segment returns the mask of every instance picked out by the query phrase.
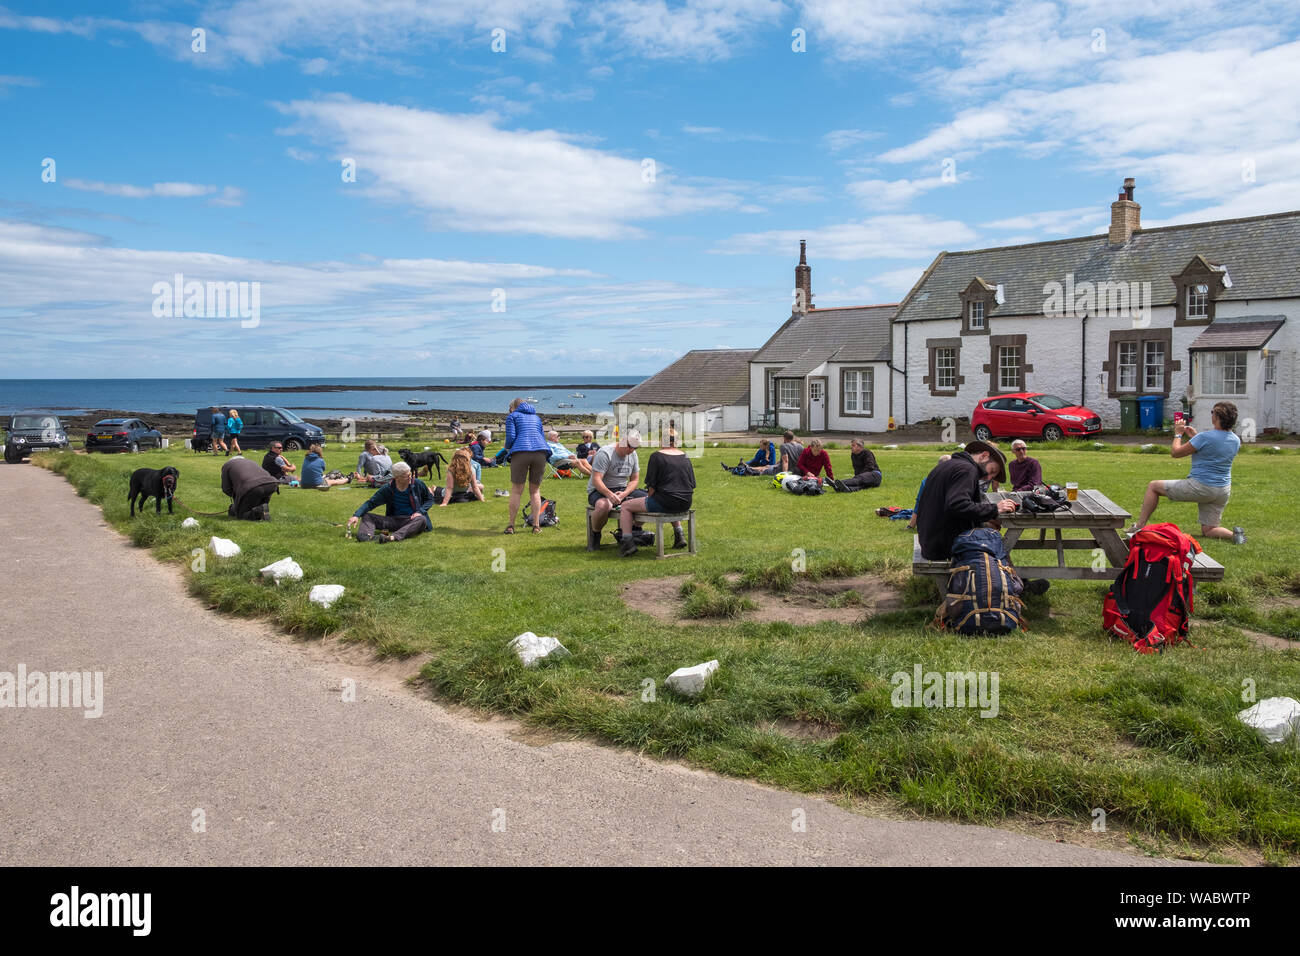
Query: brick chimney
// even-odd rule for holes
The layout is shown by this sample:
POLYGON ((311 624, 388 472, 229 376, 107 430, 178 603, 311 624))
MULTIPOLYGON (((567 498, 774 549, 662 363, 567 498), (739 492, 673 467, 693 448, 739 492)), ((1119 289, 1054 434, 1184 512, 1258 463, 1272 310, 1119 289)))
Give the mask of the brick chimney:
POLYGON ((1140 231, 1140 206, 1134 199, 1135 179, 1126 177, 1123 189, 1119 192, 1117 200, 1111 204, 1111 221, 1108 238, 1111 245, 1124 245, 1134 232, 1140 231))
POLYGON ((814 308, 811 287, 811 269, 806 260, 806 240, 800 240, 800 258, 795 270, 795 288, 796 292, 795 311, 808 311, 814 308))

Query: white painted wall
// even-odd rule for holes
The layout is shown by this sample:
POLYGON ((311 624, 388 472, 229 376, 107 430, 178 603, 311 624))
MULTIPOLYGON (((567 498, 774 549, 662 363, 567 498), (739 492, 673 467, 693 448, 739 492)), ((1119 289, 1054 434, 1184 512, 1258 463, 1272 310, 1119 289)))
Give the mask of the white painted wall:
POLYGON ((889 371, 887 363, 852 363, 828 363, 826 373, 829 379, 828 418, 828 430, 835 431, 865 433, 887 431, 889 412, 889 371), (859 368, 868 367, 874 370, 873 381, 873 413, 872 417, 844 416, 840 414, 841 400, 841 370, 846 367, 859 368))

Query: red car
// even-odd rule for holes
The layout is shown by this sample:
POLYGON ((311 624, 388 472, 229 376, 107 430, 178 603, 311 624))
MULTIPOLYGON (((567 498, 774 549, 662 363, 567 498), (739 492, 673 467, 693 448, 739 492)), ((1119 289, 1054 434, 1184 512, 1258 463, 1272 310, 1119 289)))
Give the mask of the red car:
POLYGON ((1101 432, 1101 421, 1098 415, 1086 407, 1074 404, 1051 394, 1025 392, 991 396, 979 401, 971 417, 971 426, 976 438, 985 441, 996 437, 1029 438, 1041 437, 1054 442, 1064 436, 1083 437, 1096 435, 1101 432))

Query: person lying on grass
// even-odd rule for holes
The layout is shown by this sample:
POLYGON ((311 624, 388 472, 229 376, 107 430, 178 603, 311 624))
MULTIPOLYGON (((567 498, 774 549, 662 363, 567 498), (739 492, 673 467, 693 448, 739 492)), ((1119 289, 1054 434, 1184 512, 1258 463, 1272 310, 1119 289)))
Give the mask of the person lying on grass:
POLYGON ((1218 402, 1211 411, 1212 428, 1201 433, 1181 419, 1175 422, 1171 453, 1173 458, 1192 457, 1192 465, 1188 477, 1181 480, 1155 480, 1148 484, 1138 519, 1128 532, 1131 536, 1146 525, 1157 506, 1159 497, 1167 497, 1172 501, 1197 502, 1202 536, 1232 541, 1236 544, 1244 544, 1246 540, 1244 529, 1239 526, 1229 529, 1220 524, 1231 490, 1231 466, 1241 446, 1240 438, 1231 430, 1237 421, 1238 411, 1234 403, 1218 402))
POLYGON ((723 462, 722 469, 738 476, 758 476, 775 474, 777 453, 774 445, 769 438, 762 438, 756 454, 748 462, 742 461, 733 467, 723 462))
POLYGON ((854 471, 854 476, 846 480, 831 479, 830 484, 838 492, 855 492, 860 490, 878 487, 882 480, 882 475, 873 453, 866 448, 862 439, 852 439, 851 444, 851 460, 854 471))
POLYGON ((467 502, 473 500, 484 501, 482 486, 474 475, 470 453, 467 448, 461 448, 454 453, 448 467, 448 485, 443 488, 435 488, 433 493, 435 498, 442 498, 438 507, 444 507, 453 502, 467 502))
MULTIPOLYGON (((620 510, 619 523, 621 532, 620 555, 626 557, 636 553, 634 526, 635 516, 641 513, 680 514, 690 510, 696 483, 692 464, 683 451, 676 447, 677 436, 670 431, 668 438, 668 445, 650 456, 646 477, 648 496, 625 499, 620 510)), ((680 520, 671 523, 674 530, 674 549, 687 547, 680 520)))
POLYGON ((393 481, 382 487, 349 518, 347 525, 349 529, 357 527, 356 540, 362 542, 374 539, 380 543, 395 542, 433 529, 427 511, 434 503, 434 496, 426 484, 413 476, 409 465, 399 460, 392 468, 393 481), (374 514, 373 510, 381 505, 387 506, 385 515, 374 514))

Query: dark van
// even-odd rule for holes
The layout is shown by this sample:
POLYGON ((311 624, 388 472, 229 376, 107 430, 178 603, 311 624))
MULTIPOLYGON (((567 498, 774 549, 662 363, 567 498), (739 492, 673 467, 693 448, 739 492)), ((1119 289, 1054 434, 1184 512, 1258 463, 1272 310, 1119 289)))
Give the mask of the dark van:
MULTIPOLYGON (((268 448, 273 441, 280 441, 286 451, 302 450, 312 443, 324 444, 324 434, 321 428, 305 421, 290 410, 274 406, 239 405, 223 407, 222 414, 228 417, 229 407, 238 408, 244 426, 238 437, 241 448, 268 448)), ((209 405, 196 411, 191 445, 199 449, 210 448, 213 411, 209 405)))

